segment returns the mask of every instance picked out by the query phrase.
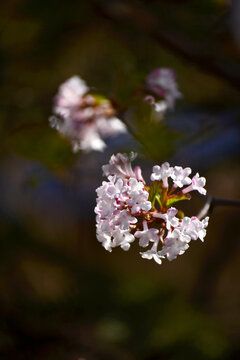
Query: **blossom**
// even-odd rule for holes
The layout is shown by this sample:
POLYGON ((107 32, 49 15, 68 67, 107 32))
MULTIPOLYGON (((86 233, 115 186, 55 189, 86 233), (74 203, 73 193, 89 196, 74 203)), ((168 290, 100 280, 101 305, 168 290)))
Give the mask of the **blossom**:
POLYGON ((108 164, 102 166, 103 172, 104 175, 107 176, 112 175, 116 175, 122 178, 124 178, 135 177, 135 173, 132 168, 131 163, 132 159, 133 161, 136 156, 137 155, 135 153, 131 152, 130 155, 118 153, 117 155, 112 155, 108 164))
POLYGON ((89 89, 84 80, 77 76, 73 76, 62 84, 60 85, 58 94, 56 95, 54 107, 54 112, 55 112, 64 116, 65 115, 69 115, 74 109, 78 108, 79 104, 79 103, 83 101, 83 95, 85 95, 89 90, 89 89))
POLYGON ((174 109, 175 99, 182 98, 182 94, 179 92, 176 80, 175 72, 171 69, 167 68, 157 68, 149 74, 146 78, 145 85, 146 91, 147 91, 154 95, 147 95, 144 99, 154 106, 155 110, 159 112, 163 112, 169 109, 174 109), (156 101, 155 96, 165 99, 162 101, 156 101))
POLYGON ((179 221, 177 217, 175 217, 178 211, 176 208, 171 207, 171 208, 168 209, 166 213, 162 214, 156 213, 153 214, 153 217, 160 218, 164 220, 166 224, 166 227, 168 230, 172 227, 170 226, 176 227, 178 225, 179 221))
POLYGON ((54 101, 53 111, 54 115, 49 120, 51 127, 55 128, 61 134, 71 140, 74 153, 80 150, 82 150, 87 152, 92 150, 101 151, 107 146, 102 138, 102 137, 113 136, 127 131, 125 124, 115 116, 115 110, 109 100, 99 95, 91 94, 89 88, 84 80, 77 76, 73 76, 61 85, 54 101))
POLYGON ((161 264, 162 262, 162 260, 161 259, 165 257, 161 255, 160 255, 158 251, 157 253, 156 246, 153 247, 149 250, 145 252, 141 252, 140 255, 141 253, 142 258, 150 260, 153 259, 156 263, 161 264))
POLYGON ((189 247, 188 243, 184 242, 180 240, 179 235, 177 231, 174 231, 169 234, 169 235, 165 240, 161 251, 158 252, 158 255, 163 256, 167 256, 168 260, 171 261, 177 257, 178 255, 182 255, 189 247))
POLYGON ((106 233, 107 232, 99 231, 99 229, 97 229, 97 237, 98 241, 102 243, 102 245, 107 251, 111 252, 112 250, 112 245, 111 236, 106 233))
POLYGON ((147 248, 145 252, 140 252, 141 257, 145 259, 152 259, 160 265, 165 257, 170 261, 183 254, 189 247, 190 242, 199 239, 203 241, 206 235, 206 230, 209 218, 201 220, 194 216, 190 217, 184 216, 183 212, 172 206, 177 201, 190 198, 184 195, 184 185, 195 186, 197 192, 201 186, 205 185, 197 173, 191 180, 188 176, 191 172, 190 168, 183 168, 179 166, 171 167, 168 162, 161 165, 155 165, 151 176, 152 184, 147 187, 139 166, 133 169, 131 163, 135 157, 135 154, 117 154, 112 156, 108 164, 103 166, 103 173, 107 178, 97 190, 97 203, 95 209, 96 217, 97 239, 103 246, 107 250, 111 252, 113 248, 119 246, 126 251, 130 249, 132 243, 137 239, 140 247, 147 248))
MULTIPOLYGON (((75 153, 81 150, 88 152, 88 151, 93 150, 98 151, 102 151, 106 146, 105 142, 101 139, 100 134, 97 132, 95 127, 90 125, 85 128, 84 127, 75 135, 81 137, 81 139, 77 138, 74 137, 74 133, 71 134, 71 136, 69 132, 70 137, 72 138, 72 144, 73 152, 75 153)), ((69 131, 66 131, 66 136, 68 132, 69 131)))
POLYGON ((132 214, 127 210, 120 210, 117 212, 115 212, 114 216, 114 220, 111 222, 115 225, 121 230, 128 230, 131 224, 135 224, 137 221, 138 220, 134 217, 130 215, 132 214))
POLYGON ((136 166, 134 169, 134 173, 137 179, 142 181, 144 184, 145 182, 142 175, 142 171, 140 167, 141 166, 136 166))
POLYGON ((206 183, 206 179, 203 177, 199 177, 199 176, 198 172, 192 179, 192 183, 187 188, 183 189, 183 192, 184 194, 189 192, 193 190, 197 190, 200 194, 206 195, 206 189, 204 189, 204 187, 206 183))
POLYGON ((139 238, 139 245, 142 247, 147 247, 151 241, 154 242, 158 241, 159 237, 158 235, 159 231, 158 229, 152 228, 149 229, 147 223, 145 219, 143 222, 143 231, 136 231, 135 236, 135 237, 139 238))
POLYGON ((137 180, 136 178, 130 178, 129 181, 129 193, 130 199, 125 202, 132 207, 132 212, 133 214, 137 213, 141 210, 147 211, 151 209, 152 206, 150 201, 147 200, 149 195, 147 191, 145 189, 144 191, 144 186, 142 182, 137 180))
POLYGON ((161 165, 163 166, 155 165, 153 168, 151 176, 151 180, 153 181, 157 180, 157 181, 161 180, 163 181, 163 185, 166 189, 168 186, 168 177, 172 175, 173 169, 169 164, 170 163, 166 162, 161 165))
POLYGON ((207 217, 201 221, 196 217, 190 217, 192 218, 185 217, 182 221, 181 230, 182 228, 182 233, 188 236, 193 240, 197 240, 198 238, 202 241, 204 241, 204 237, 206 236, 206 226, 207 228, 209 218, 207 217))
POLYGON ((175 166, 171 175, 172 180, 173 178, 174 186, 176 187, 180 187, 181 189, 184 185, 188 185, 191 184, 191 180, 188 176, 190 175, 192 170, 188 167, 184 169, 180 166, 175 166))
POLYGON ((148 103, 152 106, 154 110, 157 115, 156 120, 162 120, 164 115, 168 108, 168 105, 166 101, 164 100, 156 101, 155 97, 151 95, 148 95, 144 97, 144 101, 148 103))
POLYGON ((112 247, 115 247, 120 246, 123 250, 127 251, 130 247, 130 243, 132 243, 135 239, 133 235, 127 231, 126 230, 124 231, 118 228, 113 231, 113 238, 112 247))

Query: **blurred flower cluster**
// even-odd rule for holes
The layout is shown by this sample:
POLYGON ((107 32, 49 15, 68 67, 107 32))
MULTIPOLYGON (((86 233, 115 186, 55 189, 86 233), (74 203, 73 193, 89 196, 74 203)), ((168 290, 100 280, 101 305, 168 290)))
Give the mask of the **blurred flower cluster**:
MULTIPOLYGON (((58 92, 54 99, 53 114, 49 120, 51 127, 56 129, 61 134, 71 140, 74 153, 80 150, 87 152, 94 150, 97 151, 103 151, 106 146, 104 139, 118 134, 127 132, 127 128, 123 122, 116 117, 116 112, 110 100, 98 94, 92 93, 85 81, 78 76, 73 76, 60 85, 58 92)), ((145 95, 145 99, 154 109, 157 115, 157 119, 161 119, 167 110, 174 108, 175 100, 183 95, 178 90, 174 70, 166 68, 157 68, 146 77, 144 89, 145 95)))
POLYGON ((84 80, 77 76, 73 76, 61 85, 55 98, 53 110, 54 115, 49 118, 50 125, 57 130, 64 136, 71 140, 74 152, 81 150, 88 152, 92 150, 101 151, 107 146, 102 138, 103 137, 113 136, 121 133, 125 133, 127 129, 124 123, 118 119, 115 115, 116 112, 109 100, 100 95, 91 93, 89 88, 86 84, 84 80))
POLYGON ((103 173, 107 178, 97 190, 97 204, 95 208, 96 217, 97 237, 107 251, 111 251, 115 247, 119 246, 124 250, 128 250, 132 242, 138 239, 141 247, 145 248, 152 244, 151 248, 144 252, 140 253, 143 258, 152 259, 161 264, 163 257, 172 260, 184 253, 189 247, 190 241, 199 239, 203 241, 206 234, 206 228, 208 224, 208 217, 200 221, 196 216, 186 217, 182 211, 172 207, 174 203, 191 198, 190 192, 196 190, 202 194, 206 194, 205 186, 206 180, 197 174, 190 179, 191 169, 178 166, 172 167, 166 162, 160 166, 154 166, 151 176, 152 183, 150 187, 146 185, 139 166, 132 169, 131 162, 136 157, 132 152, 129 156, 120 153, 112 156, 108 164, 103 166, 103 173))
POLYGON ((158 68, 153 71, 146 77, 145 84, 145 91, 147 94, 145 97, 145 101, 152 105, 154 109, 159 115, 159 120, 168 109, 173 109, 175 104, 175 100, 182 97, 182 94, 179 92, 178 87, 176 80, 176 76, 174 70, 167 68, 158 68))

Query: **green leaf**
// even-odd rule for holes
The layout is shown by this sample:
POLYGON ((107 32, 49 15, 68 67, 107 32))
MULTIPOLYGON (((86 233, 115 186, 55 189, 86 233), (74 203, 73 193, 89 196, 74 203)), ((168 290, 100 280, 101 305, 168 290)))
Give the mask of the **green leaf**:
POLYGON ((89 94, 93 96, 95 100, 97 105, 100 105, 110 100, 107 99, 107 98, 101 95, 97 94, 91 94, 91 93, 89 94))
POLYGON ((149 201, 151 201, 152 205, 153 208, 154 206, 156 199, 160 206, 161 208, 162 200, 162 182, 158 181, 156 181, 150 186, 149 191, 149 201))
POLYGON ((155 197, 155 201, 156 199, 159 205, 161 209, 162 206, 162 196, 161 195, 163 194, 157 194, 155 197))
POLYGON ((191 195, 187 193, 188 194, 174 195, 170 196, 167 201, 166 204, 167 207, 169 207, 173 204, 180 201, 185 200, 189 200, 191 199, 191 195))

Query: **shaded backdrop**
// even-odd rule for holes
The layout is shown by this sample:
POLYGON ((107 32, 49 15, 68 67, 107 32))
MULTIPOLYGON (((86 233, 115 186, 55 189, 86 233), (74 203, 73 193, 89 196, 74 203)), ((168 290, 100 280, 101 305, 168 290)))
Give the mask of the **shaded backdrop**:
MULTIPOLYGON (((240 359, 239 208, 216 208, 211 218, 205 243, 194 242, 186 253, 171 263, 167 261, 160 266, 140 258, 137 247, 133 245, 128 253, 116 248, 111 254, 102 249, 95 236, 95 189, 102 180, 101 166, 108 161, 111 154, 120 151, 137 150, 141 156, 135 161, 143 166, 146 179, 150 174, 152 165, 167 159, 172 163, 191 167, 207 177, 207 191, 214 196, 239 198, 240 109, 239 104, 240 79, 239 8, 237 1, 218 0, 104 1, 66 1, 13 0, 0 3, 0 132, 2 149, 0 159, 1 180, 0 225, 1 250, 0 255, 0 355, 1 359, 92 360, 227 359, 240 359), (51 113, 52 100, 60 83, 75 74, 80 75, 92 87, 113 100, 134 133, 110 140, 106 152, 73 155, 69 143, 48 126, 48 118, 51 113), (175 111, 168 114, 163 124, 149 120, 149 111, 135 91, 143 82, 146 75, 157 67, 170 67, 176 71, 179 88, 184 96, 177 104, 175 111)), ((197 214, 203 203, 197 196, 187 210, 191 214, 197 214)))

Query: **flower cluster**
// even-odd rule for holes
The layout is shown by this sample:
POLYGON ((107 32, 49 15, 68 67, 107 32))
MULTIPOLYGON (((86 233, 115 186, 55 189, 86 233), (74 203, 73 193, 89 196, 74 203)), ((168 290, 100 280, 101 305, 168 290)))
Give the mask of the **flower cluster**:
POLYGON ((146 77, 145 88, 148 94, 145 98, 146 101, 149 102, 159 114, 164 114, 167 109, 174 109, 175 99, 182 98, 182 94, 179 91, 177 86, 175 73, 172 69, 164 68, 157 68, 146 77))
POLYGON ((74 153, 79 150, 88 151, 94 150, 101 151, 107 146, 101 137, 113 136, 127 131, 126 126, 115 115, 115 111, 110 101, 102 96, 90 93, 90 89, 82 79, 77 76, 73 76, 61 85, 55 99, 53 110, 54 114, 49 120, 51 126, 59 131, 63 135, 71 139, 74 153))
POLYGON ((188 249, 190 241, 199 239, 203 241, 206 234, 206 228, 208 224, 208 217, 200 221, 196 216, 190 217, 184 216, 183 212, 171 206, 181 200, 191 199, 190 192, 196 190, 202 194, 206 194, 205 186, 206 180, 197 173, 191 180, 191 169, 178 166, 172 167, 166 162, 160 166, 154 166, 151 176, 152 183, 150 187, 146 186, 139 166, 132 169, 131 162, 134 158, 134 153, 129 156, 125 154, 118 154, 111 157, 109 164, 103 166, 103 173, 107 178, 97 190, 97 204, 95 208, 97 233, 97 240, 101 242, 105 249, 111 252, 113 248, 119 246, 124 250, 128 250, 131 243, 138 239, 140 247, 147 248, 151 243, 151 248, 140 253, 143 258, 153 259, 160 264, 165 257, 170 261, 182 254, 188 249))

